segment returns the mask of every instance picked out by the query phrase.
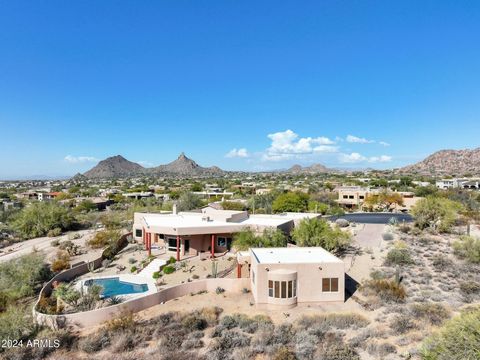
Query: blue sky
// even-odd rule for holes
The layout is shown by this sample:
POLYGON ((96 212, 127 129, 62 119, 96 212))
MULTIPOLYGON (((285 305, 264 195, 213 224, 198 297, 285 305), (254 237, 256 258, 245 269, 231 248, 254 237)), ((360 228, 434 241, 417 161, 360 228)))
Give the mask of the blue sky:
POLYGON ((68 175, 91 168, 99 159, 118 154, 148 166, 169 162, 182 151, 202 165, 217 165, 226 169, 264 170, 320 162, 329 166, 391 168, 414 162, 439 149, 478 148, 480 104, 480 3, 476 1, 256 1, 201 0, 140 1, 0 1, 0 178, 36 175, 68 175))

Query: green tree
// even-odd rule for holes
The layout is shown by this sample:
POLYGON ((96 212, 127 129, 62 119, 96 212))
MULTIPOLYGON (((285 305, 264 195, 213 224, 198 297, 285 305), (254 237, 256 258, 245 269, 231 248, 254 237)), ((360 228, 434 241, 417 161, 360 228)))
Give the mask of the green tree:
POLYGON ((309 196, 306 194, 298 192, 286 192, 288 193, 281 194, 275 199, 272 205, 272 209, 274 213, 291 212, 303 212, 307 210, 308 206, 309 196))
POLYGON ((201 207, 205 204, 204 203, 201 198, 197 195, 190 192, 184 192, 179 198, 177 203, 177 207, 178 211, 184 211, 193 210, 201 207))
POLYGON ((79 203, 75 209, 76 212, 86 213, 97 210, 97 206, 90 200, 86 199, 79 203))
POLYGON ((337 226, 332 227, 330 223, 323 219, 314 218, 312 219, 308 219, 302 220, 298 226, 293 230, 292 237, 296 244, 299 246, 313 247, 318 246, 323 248, 329 251, 339 253, 347 248, 351 241, 351 235, 348 233, 343 231, 337 226))
POLYGON ((450 230, 462 209, 462 205, 460 203, 444 198, 429 196, 418 201, 412 209, 412 214, 415 219, 415 225, 421 229, 429 228, 443 232, 448 232, 450 230))
POLYGON ((40 202, 34 203, 20 211, 17 216, 12 225, 14 229, 19 235, 21 237, 25 239, 44 236, 52 229, 59 228, 63 231, 69 230, 74 224, 75 220, 71 210, 53 201, 51 202, 40 202))
POLYGON ((441 360, 445 359, 452 360, 478 359, 480 354, 480 307, 473 308, 464 310, 460 315, 453 318, 445 323, 441 329, 425 340, 422 349, 422 359, 427 360, 441 360))
POLYGON ((248 250, 249 248, 276 247, 285 247, 287 244, 287 237, 281 230, 277 229, 265 229, 261 236, 254 233, 251 229, 247 229, 239 232, 234 235, 233 246, 238 250, 248 250))

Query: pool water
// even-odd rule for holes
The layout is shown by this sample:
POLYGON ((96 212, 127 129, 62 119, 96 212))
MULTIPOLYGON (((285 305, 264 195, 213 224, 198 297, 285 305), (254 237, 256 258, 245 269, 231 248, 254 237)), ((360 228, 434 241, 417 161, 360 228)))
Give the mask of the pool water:
POLYGON ((109 278, 93 279, 86 280, 84 284, 87 286, 90 286, 94 284, 102 287, 101 295, 105 297, 109 297, 129 294, 140 293, 148 291, 148 284, 136 284, 128 282, 122 281, 117 277, 113 278, 109 278))

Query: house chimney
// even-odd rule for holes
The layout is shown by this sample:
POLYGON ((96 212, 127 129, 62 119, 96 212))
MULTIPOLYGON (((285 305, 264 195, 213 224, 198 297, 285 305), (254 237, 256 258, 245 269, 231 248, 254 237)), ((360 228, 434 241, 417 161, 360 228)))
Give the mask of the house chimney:
POLYGON ((175 204, 173 204, 173 206, 172 210, 174 215, 178 214, 177 213, 177 205, 175 204))

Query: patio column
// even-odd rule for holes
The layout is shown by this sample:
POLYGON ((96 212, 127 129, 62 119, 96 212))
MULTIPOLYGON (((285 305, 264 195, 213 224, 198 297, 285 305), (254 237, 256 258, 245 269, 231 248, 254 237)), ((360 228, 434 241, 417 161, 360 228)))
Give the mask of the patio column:
POLYGON ((151 256, 151 235, 153 234, 149 233, 148 234, 148 256, 151 256))
POLYGON ((213 233, 211 236, 211 254, 212 258, 215 258, 215 236, 213 233))
POLYGON ((176 240, 176 260, 179 261, 180 259, 180 236, 177 235, 176 240))
POLYGON ((237 278, 241 278, 242 264, 237 264, 237 278))
POLYGON ((142 238, 143 244, 145 244, 146 238, 145 228, 142 228, 142 238))

